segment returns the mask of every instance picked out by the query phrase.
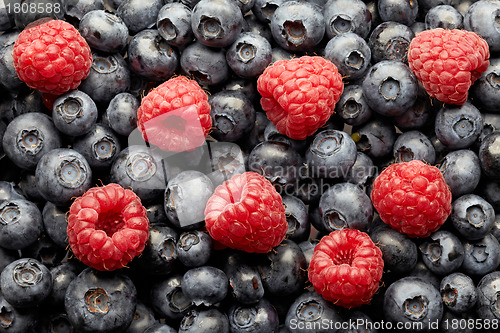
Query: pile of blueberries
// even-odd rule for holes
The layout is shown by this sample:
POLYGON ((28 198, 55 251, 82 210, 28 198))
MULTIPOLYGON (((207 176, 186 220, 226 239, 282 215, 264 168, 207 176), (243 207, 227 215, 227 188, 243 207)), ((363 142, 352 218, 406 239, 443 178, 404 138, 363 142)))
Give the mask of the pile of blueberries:
POLYGON ((496 0, 147 0, 7 0, 0 4, 0 289, 0 332, 145 332, 336 332, 431 331, 452 332, 497 331, 500 325, 500 119, 500 1, 496 0), (73 199, 92 187, 113 182, 134 190, 147 209, 151 233, 144 252, 127 267, 113 272, 99 272, 85 266, 71 256, 66 233, 66 215, 73 199), (335 63, 344 79, 345 89, 329 122, 307 140, 293 140, 279 133, 261 109, 255 80, 270 63, 304 55, 320 55, 335 63), (233 175, 247 171, 260 172, 274 184, 282 196, 289 227, 285 241, 268 254, 250 254, 218 247, 204 229, 203 209, 214 188, 233 175), (30 22, 46 16, 66 20, 77 27, 92 49, 93 61, 90 73, 79 88, 55 99, 52 110, 40 92, 29 89, 14 73, 12 47, 21 30, 30 22), (452 213, 440 230, 423 239, 409 238, 380 222, 370 200, 371 183, 380 171, 391 163, 419 159, 439 167, 453 195, 452 213), (446 105, 428 97, 407 65, 408 43, 419 32, 436 27, 477 31, 488 43, 491 51, 490 66, 470 89, 469 100, 462 106, 446 105), (307 279, 307 268, 315 246, 322 236, 344 227, 366 231, 383 252, 384 268, 383 283, 369 305, 347 310, 325 300, 314 291, 307 279), (142 97, 151 89, 175 75, 185 75, 196 80, 209 94, 213 127, 205 145, 193 151, 173 154, 151 148, 136 129, 137 111, 142 97), (321 163, 325 168, 310 167, 321 163))

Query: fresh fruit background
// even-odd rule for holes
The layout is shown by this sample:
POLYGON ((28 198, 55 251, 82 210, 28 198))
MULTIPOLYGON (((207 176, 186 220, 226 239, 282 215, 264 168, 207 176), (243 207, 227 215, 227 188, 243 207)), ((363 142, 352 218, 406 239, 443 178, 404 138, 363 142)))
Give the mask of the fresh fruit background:
POLYGON ((204 332, 496 332, 500 326, 500 0, 480 0, 4 0, 0 7, 0 332, 38 333, 61 332, 123 332, 127 333, 204 332))

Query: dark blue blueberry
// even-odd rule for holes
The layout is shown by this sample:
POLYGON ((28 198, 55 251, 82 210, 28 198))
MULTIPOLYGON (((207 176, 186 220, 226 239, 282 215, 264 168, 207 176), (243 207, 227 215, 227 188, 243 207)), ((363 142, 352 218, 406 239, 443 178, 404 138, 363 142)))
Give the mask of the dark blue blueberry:
POLYGON ((450 149, 455 149, 466 148, 472 145, 479 136, 483 127, 483 120, 480 112, 471 102, 464 102, 466 103, 460 106, 453 105, 446 105, 437 112, 435 123, 435 132, 438 139, 450 149))
POLYGON ((337 130, 323 130, 314 136, 314 138, 306 152, 305 157, 308 167, 308 174, 313 177, 330 178, 330 179, 339 178, 343 178, 354 164, 356 160, 356 145, 354 141, 346 132, 337 130))
POLYGON ((169 180, 164 195, 164 206, 167 217, 172 224, 183 230, 191 230, 199 228, 200 224, 204 224, 204 212, 206 204, 213 193, 214 187, 209 177, 198 171, 188 170, 180 173, 173 178, 169 180))
POLYGON ((498 29, 498 24, 500 8, 500 2, 493 0, 482 0, 471 4, 464 16, 464 28, 469 31, 473 31, 486 40, 489 46, 490 52, 496 52, 500 51, 500 32, 498 29))
POLYGON ((127 136, 137 127, 137 110, 140 104, 136 97, 129 93, 125 92, 114 95, 103 115, 103 123, 108 126, 120 135, 127 136))
POLYGON ((463 24, 463 17, 457 9, 450 5, 440 5, 430 9, 425 16, 425 25, 426 29, 433 29, 437 28, 450 29, 461 29, 463 24))
POLYGON ((396 132, 394 126, 390 123, 384 120, 375 118, 371 120, 362 126, 361 127, 353 128, 353 133, 351 136, 356 143, 358 151, 366 153, 369 156, 373 158, 377 158, 385 156, 392 152, 392 148, 396 138, 396 132))
POLYGON ((375 27, 371 33, 369 38, 368 43, 372 52, 372 59, 374 63, 384 60, 397 60, 405 62, 407 61, 407 52, 411 41, 415 36, 412 30, 407 26, 403 24, 391 21, 384 22, 375 27))
POLYGON ((166 324, 157 323, 149 327, 143 331, 140 332, 144 333, 177 333, 177 330, 166 324))
POLYGON ((73 90, 61 96, 54 101, 52 113, 52 119, 57 129, 61 132, 69 136, 80 136, 89 132, 96 123, 98 115, 98 110, 93 100, 86 93, 77 90, 73 90))
POLYGON ((46 108, 43 103, 42 93, 36 90, 28 89, 24 89, 17 93, 14 100, 13 111, 13 115, 12 120, 16 116, 22 114, 32 112, 46 112, 46 108))
POLYGON ((87 333, 108 332, 124 332, 133 320, 137 302, 137 290, 130 278, 124 274, 118 273, 102 272, 87 268, 80 273, 69 285, 65 297, 65 309, 70 322, 76 330, 87 333))
POLYGON ((500 214, 496 214, 495 216, 495 220, 491 231, 492 235, 500 241, 500 214))
POLYGON ((79 32, 85 39, 91 48, 99 51, 113 53, 122 51, 127 44, 127 40, 129 36, 129 32, 127 27, 121 18, 114 14, 103 10, 94 10, 85 14, 81 20, 79 26, 79 32))
POLYGON ((280 47, 273 47, 272 50, 272 59, 271 64, 276 62, 280 60, 288 60, 292 59, 297 56, 296 55, 283 49, 280 47))
POLYGON ((308 146, 308 142, 305 140, 296 140, 292 139, 285 135, 279 132, 274 124, 269 121, 264 131, 264 140, 267 141, 282 142, 290 145, 293 149, 302 154, 306 150, 308 146))
POLYGON ((163 5, 163 0, 123 0, 117 9, 116 14, 118 16, 122 19, 128 28, 132 36, 145 29, 153 27, 156 23, 159 12, 163 5))
POLYGON ((298 244, 301 249, 302 250, 307 262, 308 267, 309 266, 312 256, 314 252, 315 246, 320 242, 317 240, 307 240, 298 244))
POLYGON ((182 292, 182 274, 175 273, 170 275, 163 280, 154 284, 151 288, 150 295, 150 302, 154 311, 159 317, 174 321, 181 320, 183 317, 194 305, 190 299, 182 292))
POLYGON ((420 251, 422 254, 422 259, 424 263, 429 269, 429 270, 438 275, 446 275, 454 272, 458 270, 464 261, 464 246, 458 237, 449 231, 442 230, 432 233, 419 247, 420 251))
POLYGON ((495 131, 500 131, 500 114, 490 113, 482 113, 483 119, 483 128, 480 134, 478 139, 475 143, 475 145, 480 146, 484 138, 490 134, 495 131))
POLYGON ((442 333, 472 333, 476 332, 473 325, 467 327, 463 324, 461 329, 459 323, 463 322, 464 323, 469 321, 471 322, 475 320, 476 316, 475 311, 470 311, 463 313, 458 314, 450 311, 445 307, 442 319, 439 323, 439 327, 442 333), (456 323, 459 325, 451 325, 451 323, 456 323))
POLYGON ((2 3, 2 5, 0 8, 0 30, 5 31, 11 29, 15 24, 13 17, 14 17, 14 13, 11 11, 7 10, 5 3, 2 3))
POLYGON ((92 170, 90 166, 83 155, 72 149, 64 148, 59 148, 52 150, 44 155, 38 163, 35 173, 37 180, 37 187, 41 195, 47 200, 57 205, 65 205, 70 204, 71 200, 84 194, 92 185, 92 170))
POLYGON ((355 184, 359 186, 367 186, 370 181, 374 179, 375 175, 377 172, 377 168, 374 164, 372 159, 365 154, 361 152, 357 152, 357 156, 356 161, 349 171, 345 177, 345 181, 355 184))
POLYGON ((485 199, 494 207, 495 211, 499 211, 500 213, 500 182, 491 181, 487 179, 479 186, 479 187, 481 191, 480 192, 484 199, 485 199))
POLYGON ((245 79, 237 77, 233 77, 235 78, 230 79, 226 84, 222 86, 222 90, 238 91, 243 93, 249 98, 253 101, 260 99, 260 94, 258 93, 256 85, 256 81, 252 79, 245 79))
POLYGON ((149 231, 149 237, 142 255, 133 262, 139 270, 147 270, 149 274, 161 276, 166 275, 173 271, 176 267, 177 261, 177 255, 176 246, 178 235, 174 229, 168 226, 160 225, 152 225, 149 231))
POLYGON ((15 183, 7 181, 0 181, 0 203, 11 200, 20 199, 26 199, 26 198, 21 192, 20 188, 17 187, 15 183))
POLYGON ((39 305, 44 300, 48 297, 52 289, 52 277, 48 268, 38 261, 32 258, 22 258, 13 262, 6 266, 0 275, 0 286, 3 296, 8 303, 17 308, 25 308, 39 305))
POLYGON ((415 267, 408 275, 409 276, 417 277, 429 282, 431 284, 437 289, 439 289, 441 277, 435 274, 431 271, 429 269, 424 263, 423 261, 419 259, 415 267))
POLYGON ((24 83, 20 79, 18 76, 14 66, 13 55, 12 57, 14 44, 10 44, 0 48, 0 83, 9 91, 15 91, 19 90, 24 87, 24 83))
POLYGON ((452 211, 450 215, 450 219, 452 222, 455 229, 460 233, 462 237, 468 240, 478 240, 486 236, 492 229, 495 219, 495 211, 491 204, 481 197, 475 194, 466 194, 457 198, 452 204, 452 211))
POLYGON ((255 3, 255 0, 237 0, 236 3, 240 9, 243 15, 249 12, 253 7, 255 3))
POLYGON ((176 245, 177 257, 182 264, 188 267, 196 267, 205 265, 208 261, 212 253, 212 239, 208 233, 197 230, 186 232, 180 235, 176 245))
POLYGON ((240 141, 240 145, 241 149, 247 152, 251 151, 256 145, 266 140, 264 134, 267 127, 271 122, 267 117, 265 112, 259 112, 257 109, 256 116, 256 120, 252 130, 247 136, 240 141))
MULTIPOLYGON (((62 1, 64 8, 64 12, 67 19, 77 22, 81 20, 85 14, 91 11, 96 10, 101 10, 105 9, 104 0, 68 0, 66 1, 62 1)), ((60 15, 58 18, 61 19, 60 15)))
POLYGON ((255 123, 256 113, 251 100, 242 92, 223 90, 210 96, 209 101, 211 108, 210 114, 212 118, 213 129, 210 134, 218 141, 234 142, 246 136, 252 129, 255 123))
POLYGON ((418 329, 419 332, 426 332, 430 331, 429 324, 441 320, 443 313, 443 303, 438 289, 429 282, 420 278, 408 276, 400 279, 392 283, 386 290, 383 302, 385 318, 394 323, 414 323, 421 323, 421 328, 418 329))
POLYGON ((310 233, 310 225, 308 219, 308 212, 307 207, 303 201, 298 198, 294 196, 288 195, 283 195, 282 198, 283 204, 285 207, 285 213, 288 226, 286 237, 298 243, 299 242, 304 241, 309 237, 310 233))
POLYGON ((0 247, 0 274, 6 266, 19 258, 19 254, 18 251, 4 249, 3 247, 0 247))
POLYGON ((44 202, 45 200, 41 195, 38 189, 36 184, 37 180, 34 172, 30 171, 26 171, 22 173, 21 178, 17 184, 24 197, 33 202, 38 204, 44 202))
POLYGON ((34 112, 20 115, 9 123, 3 137, 2 143, 4 152, 14 164, 20 168, 34 170, 38 162, 43 155, 53 149, 58 148, 62 145, 60 136, 58 131, 51 119, 43 113, 34 112))
POLYGON ((228 142, 218 142, 209 144, 211 168, 212 172, 207 175, 211 180, 214 188, 231 178, 235 175, 244 173, 246 171, 245 166, 245 158, 241 149, 237 144, 228 142))
POLYGON ((347 32, 338 35, 329 40, 324 51, 325 52, 324 57, 334 63, 338 69, 339 73, 348 81, 353 81, 362 78, 366 73, 370 66, 371 56, 371 51, 366 41, 357 34, 353 32, 347 32))
MULTIPOLYGON (((270 28, 268 24, 261 21, 257 17, 254 13, 247 13, 244 17, 245 22, 244 25, 244 32, 255 33, 265 38, 267 41, 272 42, 273 40, 272 34, 270 28)), ((251 0, 247 2, 252 4, 254 6, 256 0, 251 0)))
POLYGON ((189 311, 182 320, 179 327, 179 333, 229 333, 230 331, 228 316, 216 308, 200 308, 189 311))
POLYGON ((477 313, 478 317, 483 319, 498 320, 500 315, 499 298, 498 296, 500 292, 500 271, 496 271, 487 274, 483 276, 477 286, 478 295, 477 304, 477 313))
POLYGON ((449 310, 455 313, 464 313, 472 309, 475 305, 477 300, 478 294, 472 278, 462 273, 457 272, 444 277, 441 281, 440 290, 444 305, 446 305, 449 310))
POLYGON ((17 250, 25 248, 36 242, 43 230, 43 225, 41 212, 35 204, 30 201, 23 199, 13 199, 11 200, 7 200, 0 203, 0 243, 2 248, 13 250, 17 250))
POLYGON ((150 225, 156 224, 157 225, 165 225, 168 220, 167 219, 163 204, 164 203, 152 203, 154 204, 147 205, 145 206, 147 214, 147 215, 150 225))
POLYGON ((150 80, 163 82, 169 79, 177 69, 179 65, 179 61, 177 51, 162 38, 157 29, 147 29, 139 32, 129 41, 128 48, 128 59, 131 69, 136 73, 150 80))
POLYGON ((335 106, 335 111, 346 124, 354 126, 359 126, 365 123, 369 120, 373 113, 368 103, 363 94, 362 86, 355 84, 350 84, 345 86, 343 92, 335 106))
POLYGON ((492 180, 496 181, 500 181, 500 152, 498 149, 500 142, 500 131, 495 131, 484 138, 480 146, 478 154, 482 170, 483 170, 484 174, 492 180))
POLYGON ((481 106, 481 109, 490 112, 498 112, 498 106, 500 102, 500 58, 490 58, 490 64, 486 71, 482 73, 480 77, 471 88, 471 96, 474 102, 481 106))
POLYGON ((50 269, 52 280, 52 289, 46 300, 48 304, 56 306, 64 306, 64 301, 66 292, 69 285, 78 275, 82 270, 82 265, 78 263, 69 261, 58 264, 50 269))
POLYGON ((350 183, 338 183, 327 189, 322 195, 319 203, 319 207, 326 230, 331 231, 340 230, 346 228, 357 229, 363 231, 367 231, 370 223, 373 217, 373 207, 369 196, 357 185, 350 183))
POLYGON ((270 21, 272 35, 275 41, 278 45, 286 50, 293 51, 309 51, 320 43, 323 38, 325 31, 324 27, 325 23, 321 8, 309 2, 303 1, 296 1, 292 0, 281 3, 275 11, 270 21))
POLYGON ((237 38, 226 51, 226 59, 229 66, 233 71, 237 75, 244 78, 256 78, 261 74, 272 61, 272 48, 270 42, 264 37, 252 32, 245 32, 240 34, 237 38))
POLYGON ((118 137, 109 127, 101 124, 96 124, 88 133, 76 139, 72 148, 82 154, 93 169, 107 169, 110 167, 114 160, 121 150, 121 145, 118 137))
POLYGON ((192 41, 194 37, 191 26, 191 8, 182 3, 173 2, 171 3, 167 3, 163 6, 158 14, 157 21, 158 34, 165 39, 168 44, 179 47, 186 45, 192 41))
POLYGON ((93 53, 92 56, 93 60, 89 74, 85 80, 79 85, 78 89, 86 93, 97 103, 108 103, 116 94, 127 91, 131 84, 131 74, 128 65, 122 56, 118 53, 104 55, 93 53))
POLYGON ((17 2, 5 2, 10 3, 10 7, 8 9, 14 17, 14 22, 18 29, 23 30, 29 23, 45 18, 62 19, 64 15, 63 1, 59 0, 36 0, 28 1, 25 0, 17 2), (18 3, 22 6, 19 10, 15 10, 14 4, 18 3))
POLYGON ((197 306, 201 305, 210 306, 214 305, 222 301, 227 295, 229 283, 226 274, 221 270, 212 266, 200 266, 202 267, 192 268, 185 273, 182 279, 182 293, 188 298, 197 306))
POLYGON ((369 69, 362 83, 363 95, 373 110, 385 116, 399 116, 406 112, 415 102, 418 92, 418 82, 415 76, 408 66, 402 62, 394 60, 385 60, 377 63, 369 69))
POLYGON ((345 316, 344 323, 348 323, 348 328, 342 327, 339 331, 339 333, 356 333, 360 332, 373 333, 377 333, 378 331, 376 328, 377 323, 369 316, 365 313, 358 310, 354 310, 352 311, 348 311, 345 316))
POLYGON ((274 13, 279 6, 288 0, 255 0, 254 7, 253 5, 252 11, 256 16, 259 20, 265 23, 270 23, 274 13))
POLYGON ((415 21, 418 14, 419 5, 418 7, 418 1, 395 0, 378 0, 378 11, 380 18, 384 21, 392 21, 396 22, 401 23, 408 26, 412 25, 415 21))
POLYGON ((31 308, 25 309, 15 307, 8 303, 2 295, 0 295, 0 325, 1 329, 5 332, 18 333, 23 333, 30 332, 35 326, 39 318, 39 311, 35 311, 31 308))
POLYGON ((419 131, 413 130, 401 134, 396 140, 393 147, 393 152, 396 162, 407 162, 413 160, 421 160, 430 164, 435 164, 435 150, 431 142, 426 135, 419 131))
POLYGON ((313 291, 305 291, 295 299, 289 308, 287 315, 286 313, 285 325, 289 332, 302 333, 325 333, 332 332, 331 329, 335 324, 343 321, 339 309, 330 302, 328 302, 320 295, 313 291), (322 323, 331 323, 331 325, 322 325, 322 323))
POLYGON ((230 327, 232 333, 251 333, 255 332, 264 333, 274 333, 278 330, 279 322, 278 313, 272 304, 267 299, 261 299, 257 304, 251 305, 247 305, 233 304, 229 309, 227 313, 229 321, 230 327))
POLYGON ((39 324, 38 324, 36 332, 41 333, 68 332, 74 332, 74 328, 70 322, 67 315, 64 311, 52 311, 48 312, 49 309, 41 309, 46 311, 42 312, 39 324))
POLYGON ((479 183, 481 176, 481 169, 479 159, 476 153, 471 150, 465 149, 453 151, 447 154, 440 163, 440 170, 454 197, 457 198, 465 194, 472 193, 479 183))
MULTIPOLYGON (((359 35, 362 39, 367 38, 369 33, 371 30, 372 16, 365 3, 360 0, 350 1, 352 0, 330 0, 325 3, 323 10, 326 32, 329 39, 342 34, 350 32, 359 35)), ((369 63, 369 57, 365 60, 369 63)))
MULTIPOLYGON (((133 320, 128 328, 124 333, 140 333, 147 332, 147 329, 156 325, 158 325, 158 321, 155 319, 154 312, 146 305, 142 302, 138 300, 133 320)), ((168 331, 167 331, 169 333, 173 333, 168 331)))
POLYGON ((22 250, 22 257, 26 257, 33 258, 37 260, 47 267, 50 268, 59 263, 66 258, 67 254, 67 249, 62 249, 50 239, 51 238, 46 235, 43 231, 37 241, 22 250))
MULTIPOLYGON (((454 1, 450 0, 419 0, 419 10, 423 11, 421 12, 426 12, 432 8, 441 5, 449 5, 454 1)), ((464 1, 459 1, 462 2, 464 1)))
POLYGON ((426 30, 426 27, 424 22, 419 22, 417 21, 410 26, 410 27, 414 34, 416 35, 426 30))
POLYGON ((228 256, 223 269, 229 280, 229 292, 235 301, 241 304, 254 304, 260 301, 264 295, 264 289, 260 275, 256 267, 250 265, 240 253, 236 252, 229 255, 228 256))
POLYGON ((301 248, 294 242, 290 240, 284 240, 280 245, 274 248, 274 250, 262 256, 262 261, 259 261, 259 271, 266 293, 273 295, 282 297, 288 295, 292 295, 303 290, 307 277, 307 262, 301 248))
POLYGON ((498 240, 490 233, 483 238, 477 241, 464 241, 465 255, 464 261, 462 267, 463 272, 469 275, 479 276, 487 274, 497 269, 500 263, 500 245, 498 240))
POLYGON ((221 49, 211 48, 198 42, 195 42, 188 45, 181 54, 180 59, 180 65, 183 71, 197 81, 202 86, 221 84, 229 78, 229 68, 226 61, 225 52, 221 49))
POLYGON ((51 202, 47 201, 44 206, 42 212, 43 228, 45 232, 52 240, 55 244, 64 249, 67 248, 68 244, 67 228, 66 213, 68 211, 68 207, 57 206, 51 202))
POLYGON ((386 225, 386 226, 379 227, 370 232, 370 237, 375 244, 379 247, 382 252, 384 263, 384 270, 389 270, 397 274, 406 274, 415 269, 418 258, 418 251, 415 242, 407 236, 393 229, 386 225))
POLYGON ((160 155, 156 152, 144 146, 134 145, 130 145, 121 151, 115 158, 110 171, 110 177, 111 181, 117 183, 125 188, 133 188, 135 193, 145 202, 154 200, 162 196, 166 186, 166 182, 163 171, 163 166, 160 155))
POLYGON ((235 41, 242 29, 243 23, 243 16, 241 11, 235 1, 229 0, 223 0, 219 1, 213 0, 200 0, 195 6, 192 11, 191 20, 191 25, 195 38, 202 44, 211 47, 225 47, 230 45, 235 41))

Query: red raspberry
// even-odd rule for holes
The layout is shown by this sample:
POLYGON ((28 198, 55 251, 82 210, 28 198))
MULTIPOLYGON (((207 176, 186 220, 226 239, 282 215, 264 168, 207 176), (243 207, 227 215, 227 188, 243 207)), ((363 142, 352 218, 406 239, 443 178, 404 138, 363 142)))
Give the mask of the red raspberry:
POLYGON ((210 106, 207 95, 197 82, 184 76, 178 76, 163 83, 151 91, 143 98, 137 114, 138 118, 138 127, 146 141, 156 145, 163 150, 180 152, 193 150, 203 144, 212 124, 210 113, 210 106))
POLYGON ((142 252, 149 235, 149 223, 146 211, 139 198, 133 191, 124 188, 117 184, 109 184, 103 187, 95 187, 90 189, 82 196, 77 198, 70 207, 67 230, 70 246, 75 256, 85 264, 101 271, 109 271, 121 268, 142 252))
POLYGON ((410 43, 408 54, 409 66, 430 96, 434 97, 445 103, 461 105, 467 100, 469 88, 489 66, 489 49, 486 41, 473 32, 458 29, 448 30, 437 28, 419 33, 410 43))
POLYGON ((268 67, 258 79, 257 84, 257 89, 262 96, 261 105, 271 122, 276 126, 278 131, 293 139, 301 140, 315 133, 318 128, 324 125, 334 112, 335 103, 339 100, 344 88, 342 78, 334 64, 326 59, 318 56, 304 56, 288 60, 281 60, 268 67))
POLYGON ((21 32, 14 45, 13 54, 14 65, 20 79, 30 87, 46 93, 60 95, 70 90, 76 89, 89 73, 92 62, 91 51, 86 41, 72 25, 62 20, 50 20, 42 19, 45 21, 36 21, 21 32))
POLYGON ((381 172, 374 182, 371 197, 374 206, 383 221, 395 229, 411 237, 427 237, 444 223, 451 211, 451 205, 452 195, 439 168, 426 164, 419 160, 414 160, 409 162, 394 163, 381 172))
POLYGON ((328 236, 324 236, 316 246, 309 267, 309 280, 313 284, 315 291, 322 295, 325 299, 345 308, 357 307, 370 302, 372 297, 377 290, 383 273, 384 264, 381 251, 373 242, 367 234, 355 229, 342 229, 331 232, 328 236))
POLYGON ((254 172, 247 172, 234 176, 216 188, 214 193, 207 203, 205 211, 205 219, 207 230, 213 239, 231 248, 253 253, 267 253, 274 247, 280 244, 286 234, 288 227, 281 196, 267 179, 254 172))

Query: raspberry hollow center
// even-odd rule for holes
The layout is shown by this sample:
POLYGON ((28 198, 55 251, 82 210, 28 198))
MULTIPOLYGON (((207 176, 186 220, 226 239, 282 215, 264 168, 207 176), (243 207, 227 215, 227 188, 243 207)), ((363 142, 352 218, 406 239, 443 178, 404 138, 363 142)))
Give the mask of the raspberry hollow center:
POLYGON ((345 264, 351 266, 353 262, 354 258, 354 254, 352 250, 340 250, 339 252, 335 253, 335 254, 332 258, 333 263, 336 265, 340 265, 345 264))
POLYGON ((108 237, 112 237, 114 233, 120 230, 124 227, 125 223, 123 216, 121 212, 121 207, 105 212, 101 212, 99 215, 99 218, 95 226, 95 229, 104 231, 108 237))

